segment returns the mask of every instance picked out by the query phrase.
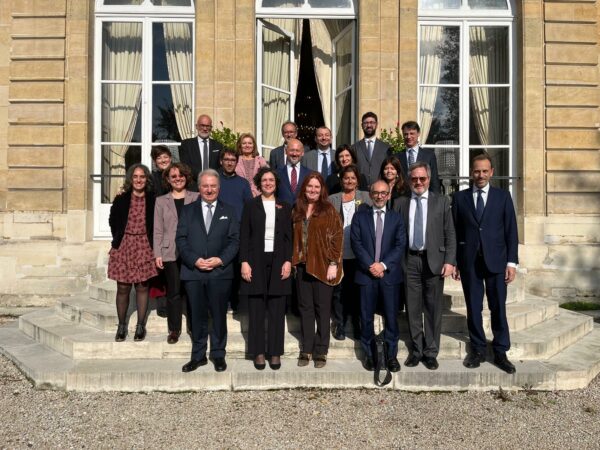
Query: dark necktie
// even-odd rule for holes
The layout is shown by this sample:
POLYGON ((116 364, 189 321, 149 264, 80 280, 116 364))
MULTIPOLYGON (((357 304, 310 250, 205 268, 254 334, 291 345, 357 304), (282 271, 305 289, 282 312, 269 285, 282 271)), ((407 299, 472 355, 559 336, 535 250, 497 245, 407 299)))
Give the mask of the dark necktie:
POLYGON ((418 196, 415 198, 416 204, 413 232, 413 244, 414 250, 420 250, 423 246, 423 212, 422 207, 421 198, 422 197, 418 196))
POLYGON ((483 191, 480 189, 477 190, 476 211, 476 215, 478 222, 482 222, 481 221, 484 211, 484 203, 482 195, 483 191))
POLYGON ((380 262, 381 249, 383 229, 382 210, 375 211, 377 215, 376 224, 376 228, 375 232, 376 236, 375 247, 375 262, 380 262))
POLYGON ((290 183, 291 187, 292 193, 295 193, 297 188, 298 181, 297 177, 297 173, 296 166, 292 164, 291 177, 290 183))
POLYGON ((326 179, 328 175, 328 169, 327 158, 325 153, 321 152, 322 159, 321 170, 321 175, 322 175, 324 179, 326 179))
POLYGON ((415 151, 414 149, 410 149, 409 152, 409 157, 408 162, 409 166, 415 163, 415 151))
POLYGON ((208 148, 208 143, 207 139, 203 139, 203 157, 202 166, 203 170, 205 170, 209 168, 208 161, 209 157, 208 148))
POLYGON ((207 210, 208 208, 206 215, 205 226, 207 233, 209 232, 213 216, 212 210, 213 204, 207 204, 207 210))

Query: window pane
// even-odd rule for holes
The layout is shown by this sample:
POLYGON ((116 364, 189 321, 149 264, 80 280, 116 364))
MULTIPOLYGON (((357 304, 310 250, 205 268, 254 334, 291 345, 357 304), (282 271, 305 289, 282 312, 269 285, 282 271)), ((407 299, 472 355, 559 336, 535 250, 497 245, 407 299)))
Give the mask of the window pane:
POLYGON ((262 130, 262 144, 266 146, 275 147, 280 145, 281 137, 281 133, 280 129, 281 125, 284 121, 288 120, 290 108, 290 95, 286 94, 263 87, 262 94, 262 115, 263 119, 262 130))
POLYGON ((102 28, 102 80, 132 80, 137 81, 141 80, 142 68, 142 24, 138 22, 104 22, 102 28))
POLYGON ((191 0, 152 0, 153 4, 157 6, 191 6, 191 0))
MULTIPOLYGON (((492 148, 488 149, 470 149, 469 154, 469 160, 472 161, 472 158, 486 151, 491 157, 494 170, 494 174, 490 182, 492 186, 503 188, 508 190, 509 186, 509 179, 500 179, 503 177, 508 177, 510 173, 509 166, 509 148, 492 148)), ((471 170, 471 167, 469 167, 469 174, 471 170)))
POLYGON ((336 146, 343 144, 351 145, 351 91, 348 90, 336 98, 336 112, 335 110, 336 118, 336 146))
POLYGON ((509 83, 509 72, 508 31, 508 27, 489 27, 475 26, 469 28, 470 58, 470 74, 469 79, 471 84, 502 84, 509 83))
POLYGON ((263 59, 262 64, 263 84, 281 89, 286 91, 290 91, 290 57, 291 43, 288 37, 267 28, 263 28, 263 59))
POLYGON ((352 7, 352 0, 308 0, 308 5, 314 8, 348 8, 352 7))
POLYGON ((421 26, 419 71, 420 69, 420 83, 425 84, 459 84, 460 71, 460 32, 459 27, 435 26, 421 26))
POLYGON ((193 50, 192 37, 192 23, 153 23, 153 80, 158 81, 188 81, 192 80, 192 71, 193 61, 192 54, 193 50))
POLYGON ((192 84, 166 85, 153 85, 152 136, 153 143, 159 140, 177 141, 178 143, 183 138, 188 138, 193 136, 193 124, 191 104, 192 94, 192 84))
POLYGON ((135 163, 141 163, 141 146, 137 145, 124 146, 114 145, 102 145, 102 159, 101 170, 102 178, 101 199, 102 203, 111 203, 124 182, 126 170, 135 163))
POLYGON ((442 141, 446 144, 459 144, 459 88, 452 88, 424 87, 420 89, 421 101, 420 117, 421 131, 420 142, 433 145, 442 141))
POLYGON ((457 9, 461 7, 461 0, 420 0, 419 5, 419 9, 457 9))
POLYGON ((104 5, 141 5, 141 4, 143 0, 104 0, 104 5))
POLYGON ((433 148, 436 155, 438 169, 438 173, 443 189, 443 193, 447 195, 458 190, 459 186, 459 178, 460 173, 459 169, 460 159, 460 149, 457 147, 440 147, 443 145, 452 145, 456 143, 452 140, 444 141, 442 140, 437 142, 438 147, 433 148))
POLYGON ((141 98, 141 84, 103 84, 101 91, 102 112, 101 123, 101 142, 117 142, 122 143, 137 142, 141 142, 140 127, 138 126, 141 98))
MULTIPOLYGON (((164 139, 158 139, 152 146, 153 148, 158 145, 162 145, 167 147, 170 151, 172 156, 172 162, 180 162, 179 151, 179 143, 172 140, 164 139)), ((156 166, 152 160, 152 165, 151 169, 154 170, 156 169, 156 166)))
POLYGON ((471 9, 500 9, 504 10, 508 9, 507 0, 468 0, 468 4, 471 9))
POLYGON ((281 7, 298 7, 302 6, 303 2, 303 0, 263 0, 262 5, 262 7, 266 8, 281 7))
POLYGON ((471 122, 470 145, 507 145, 509 141, 508 139, 509 125, 509 87, 499 87, 497 88, 470 88, 470 104, 471 122))
POLYGON ((337 41, 335 50, 336 52, 336 94, 337 94, 352 84, 352 33, 348 32, 341 38, 337 41))

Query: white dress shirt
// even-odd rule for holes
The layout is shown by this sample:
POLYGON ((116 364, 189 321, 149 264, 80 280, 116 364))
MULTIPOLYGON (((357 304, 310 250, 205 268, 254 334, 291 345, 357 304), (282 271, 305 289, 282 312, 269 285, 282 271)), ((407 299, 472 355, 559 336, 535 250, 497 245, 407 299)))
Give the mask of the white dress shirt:
POLYGON ((409 209, 409 248, 413 250, 423 250, 426 246, 426 233, 428 210, 428 191, 425 191, 421 196, 421 203, 423 215, 423 247, 419 248, 415 248, 413 244, 414 238, 414 223, 416 208, 416 204, 418 196, 413 192, 411 198, 409 209))
MULTIPOLYGON (((207 205, 210 203, 203 201, 205 200, 201 200, 202 208, 204 223, 206 226, 208 209, 207 205)), ((216 200, 212 203, 212 207, 211 211, 213 215, 212 221, 216 220, 214 216, 215 216, 215 212, 217 204, 216 200)), ((211 221, 211 225, 212 227, 212 223, 211 221)))
POLYGON ((262 200, 262 201, 266 216, 265 224, 264 251, 267 252, 273 252, 274 248, 275 228, 276 200, 262 200))

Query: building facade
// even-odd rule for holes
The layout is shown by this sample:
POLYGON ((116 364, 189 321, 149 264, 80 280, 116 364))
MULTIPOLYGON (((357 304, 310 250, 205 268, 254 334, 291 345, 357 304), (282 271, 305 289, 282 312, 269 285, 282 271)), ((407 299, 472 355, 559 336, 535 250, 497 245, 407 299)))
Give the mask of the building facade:
POLYGON ((368 110, 378 113, 380 127, 391 128, 407 119, 421 122, 422 144, 436 150, 446 192, 467 187, 470 156, 484 149, 493 156, 498 184, 511 190, 518 213, 522 277, 528 290, 539 295, 561 299, 600 297, 600 138, 599 5, 597 1, 497 0, 59 0, 9 0, 0 3, 0 228, 3 239, 0 248, 0 271, 5 281, 0 302, 5 306, 44 303, 56 295, 84 289, 90 279, 101 278, 108 246, 108 209, 130 161, 149 163, 152 144, 167 143, 176 155, 178 140, 193 136, 195 117, 203 112, 212 116, 214 124, 255 134, 264 155, 280 143, 279 126, 292 118, 308 131, 323 123, 332 129, 335 144, 351 143, 361 137, 360 116, 368 110))

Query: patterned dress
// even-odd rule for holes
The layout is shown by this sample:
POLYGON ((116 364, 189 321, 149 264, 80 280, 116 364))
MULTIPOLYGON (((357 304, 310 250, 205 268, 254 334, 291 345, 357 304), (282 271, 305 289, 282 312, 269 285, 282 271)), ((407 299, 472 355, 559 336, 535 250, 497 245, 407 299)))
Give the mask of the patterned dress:
POLYGON ((145 217, 145 197, 140 197, 132 195, 124 237, 118 249, 112 248, 109 253, 108 272, 108 278, 125 283, 137 283, 146 281, 157 275, 157 271, 151 247, 148 241, 146 230, 145 217))

